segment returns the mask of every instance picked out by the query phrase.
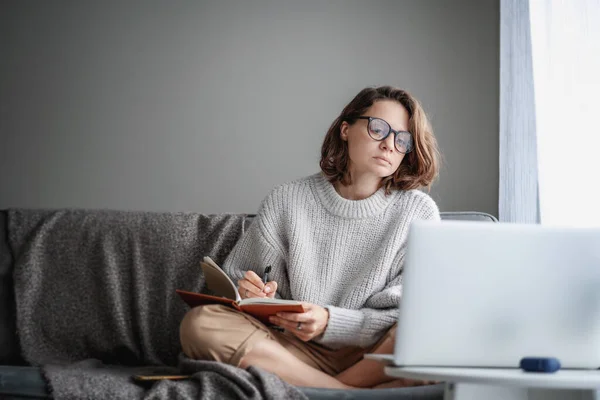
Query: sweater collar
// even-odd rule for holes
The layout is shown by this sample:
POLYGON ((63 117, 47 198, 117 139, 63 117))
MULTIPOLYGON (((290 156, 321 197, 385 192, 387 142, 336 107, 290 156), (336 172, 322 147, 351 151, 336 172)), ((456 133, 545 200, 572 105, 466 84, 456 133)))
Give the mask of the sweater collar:
POLYGON ((324 177, 322 173, 314 174, 313 185, 314 189, 323 205, 330 213, 346 218, 355 218, 357 219, 370 217, 378 214, 385 210, 390 203, 397 195, 397 191, 392 191, 391 195, 385 196, 385 188, 381 188, 368 198, 360 200, 350 200, 345 198, 338 194, 333 185, 324 177))

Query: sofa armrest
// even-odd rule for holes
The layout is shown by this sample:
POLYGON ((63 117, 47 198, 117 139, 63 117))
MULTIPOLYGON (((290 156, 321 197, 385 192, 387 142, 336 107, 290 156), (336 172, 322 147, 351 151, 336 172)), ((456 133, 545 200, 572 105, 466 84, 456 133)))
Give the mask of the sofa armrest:
POLYGON ((40 369, 36 367, 8 366, 0 365, 0 398, 5 399, 11 398, 20 399, 41 399, 50 398, 45 380, 42 376, 40 369))
POLYGON ((0 209, 0 365, 4 364, 15 365, 22 365, 23 363, 20 353, 19 345, 16 332, 16 311, 14 289, 12 271, 13 273, 13 256, 8 241, 7 211, 0 209))
POLYGON ((440 215, 443 220, 454 220, 471 221, 494 222, 498 222, 498 219, 494 216, 490 214, 484 212, 470 211, 459 211, 457 212, 441 212, 440 215))

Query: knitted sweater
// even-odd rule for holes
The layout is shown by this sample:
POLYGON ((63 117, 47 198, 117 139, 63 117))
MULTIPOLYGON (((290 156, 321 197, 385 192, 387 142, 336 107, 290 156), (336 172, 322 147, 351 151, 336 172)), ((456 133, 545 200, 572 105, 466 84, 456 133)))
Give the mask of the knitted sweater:
POLYGON ((267 264, 273 266, 269 279, 278 282, 277 297, 313 303, 328 308, 329 318, 325 332, 314 341, 331 348, 355 345, 363 348, 373 344, 397 321, 399 303, 402 291, 402 270, 410 222, 417 219, 440 220, 438 207, 428 195, 418 190, 395 191, 386 196, 383 188, 364 200, 348 200, 339 195, 332 184, 319 173, 277 187, 263 200, 256 218, 225 261, 223 268, 234 281, 241 279, 246 270, 253 270, 261 277, 267 264))

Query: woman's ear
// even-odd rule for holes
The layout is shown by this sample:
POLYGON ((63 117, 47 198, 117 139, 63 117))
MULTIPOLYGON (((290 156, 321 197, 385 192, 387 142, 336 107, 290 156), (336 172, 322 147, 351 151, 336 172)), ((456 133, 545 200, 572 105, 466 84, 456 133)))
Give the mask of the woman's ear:
POLYGON ((347 141, 348 139, 348 132, 350 125, 345 121, 341 123, 340 130, 340 137, 343 141, 347 141))

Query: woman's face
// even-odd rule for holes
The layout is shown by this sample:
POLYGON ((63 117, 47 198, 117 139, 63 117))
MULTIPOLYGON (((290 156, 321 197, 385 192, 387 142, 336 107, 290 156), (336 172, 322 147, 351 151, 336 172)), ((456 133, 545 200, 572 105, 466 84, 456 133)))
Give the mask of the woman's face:
MULTIPOLYGON (((392 175, 398 168, 405 154, 397 151, 394 144, 395 136, 392 132, 388 137, 381 141, 377 141, 371 138, 367 129, 369 121, 365 119, 358 119, 352 126, 346 122, 342 122, 340 133, 342 140, 347 141, 350 161, 349 168, 352 176, 363 175, 372 175, 380 179, 392 175)), ((362 115, 365 116, 383 119, 396 131, 408 131, 409 116, 408 112, 399 102, 391 100, 381 100, 376 102, 362 115)))

